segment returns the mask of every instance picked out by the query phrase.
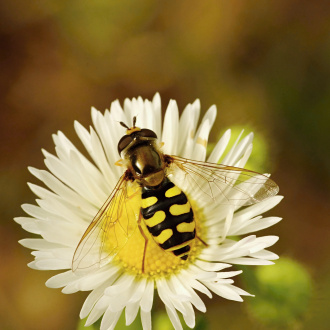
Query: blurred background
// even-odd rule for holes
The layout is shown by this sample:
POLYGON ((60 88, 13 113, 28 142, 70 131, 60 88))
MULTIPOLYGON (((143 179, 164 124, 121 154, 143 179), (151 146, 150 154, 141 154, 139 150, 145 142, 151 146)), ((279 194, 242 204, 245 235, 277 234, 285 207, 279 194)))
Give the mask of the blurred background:
MULTIPOLYGON (((90 106, 103 111, 114 100, 140 96, 151 99, 157 90, 161 96, 164 110, 170 99, 176 99, 181 111, 187 103, 200 99, 203 113, 214 103, 218 108, 218 116, 210 140, 215 142, 224 129, 255 131, 256 146, 252 161, 254 170, 270 172, 285 197, 281 204, 267 214, 283 217, 283 222, 258 234, 280 235, 280 241, 271 249, 282 257, 275 266, 247 268, 237 281, 238 285, 255 294, 255 298, 247 297, 244 303, 231 302, 220 298, 205 299, 208 310, 206 317, 198 318, 201 329, 329 329, 330 262, 329 199, 330 167, 329 136, 330 112, 330 1, 284 0, 268 1, 234 0, 230 1, 206 0, 157 1, 117 0, 72 1, 56 0, 33 1, 13 0, 0 3, 0 206, 1 210, 0 225, 0 311, 1 329, 77 329, 79 311, 86 294, 63 295, 60 291, 46 288, 43 282, 56 273, 31 270, 25 265, 33 259, 29 251, 16 242, 32 235, 23 231, 11 218, 25 215, 19 205, 35 201, 25 182, 37 182, 27 170, 27 165, 45 169, 40 148, 54 152, 51 134, 60 129, 75 143, 81 146, 74 132, 73 121, 77 120, 85 126, 90 125, 90 106)), ((155 329, 170 329, 160 312, 155 314, 155 329)))

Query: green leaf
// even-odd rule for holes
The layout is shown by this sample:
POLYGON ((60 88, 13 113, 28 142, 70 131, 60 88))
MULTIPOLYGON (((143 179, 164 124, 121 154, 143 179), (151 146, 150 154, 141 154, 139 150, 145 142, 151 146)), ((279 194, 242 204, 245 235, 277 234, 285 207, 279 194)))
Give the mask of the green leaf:
POLYGON ((253 293, 257 297, 248 300, 248 309, 250 313, 254 318, 267 325, 280 326, 292 326, 297 322, 303 318, 307 310, 312 294, 312 281, 307 271, 299 263, 288 258, 281 258, 275 265, 269 266, 258 267, 253 274, 248 274, 244 273, 249 292, 253 293))

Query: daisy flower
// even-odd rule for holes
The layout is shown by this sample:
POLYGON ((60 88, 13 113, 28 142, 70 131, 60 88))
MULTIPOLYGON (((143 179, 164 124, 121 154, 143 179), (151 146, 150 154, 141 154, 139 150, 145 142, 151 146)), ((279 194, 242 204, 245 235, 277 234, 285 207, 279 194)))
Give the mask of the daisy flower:
MULTIPOLYGON (((51 288, 63 288, 62 292, 67 294, 79 291, 90 291, 80 312, 80 318, 87 318, 86 325, 90 325, 102 317, 101 329, 114 329, 120 316, 124 311, 127 325, 131 324, 140 312, 143 329, 152 329, 151 314, 154 294, 158 294, 175 329, 182 329, 178 313, 182 314, 185 323, 193 329, 195 322, 195 309, 205 313, 206 307, 199 293, 204 294, 210 298, 215 294, 229 300, 242 301, 242 296, 250 294, 234 285, 233 277, 243 272, 227 270, 233 264, 250 265, 270 265, 278 256, 267 249, 279 239, 275 236, 257 236, 252 233, 273 225, 282 219, 275 217, 265 217, 261 215, 279 203, 283 197, 276 196, 277 186, 273 187, 268 196, 264 190, 262 198, 258 198, 260 185, 255 184, 261 177, 267 181, 267 177, 260 175, 238 184, 238 175, 229 171, 236 167, 243 168, 251 154, 253 133, 238 139, 225 155, 231 133, 227 130, 206 159, 207 140, 217 112, 215 105, 210 107, 198 125, 200 110, 199 100, 187 105, 180 118, 176 101, 170 100, 162 123, 160 95, 156 94, 151 102, 140 98, 124 101, 123 108, 117 100, 103 114, 92 107, 93 128, 86 129, 76 121, 73 125, 89 156, 84 156, 60 131, 53 136, 56 155, 43 150, 47 170, 29 168, 30 172, 47 187, 29 184, 32 191, 38 196, 37 205, 24 204, 22 208, 29 216, 15 219, 25 230, 42 237, 20 240, 21 245, 33 250, 34 260, 28 266, 38 270, 60 270, 61 272, 47 280, 46 285, 51 288), (222 167, 230 172, 213 196, 212 184, 217 181, 208 180, 206 185, 196 180, 187 180, 187 176, 168 174, 172 181, 188 196, 194 215, 196 237, 191 242, 189 255, 180 258, 162 248, 151 235, 142 220, 139 230, 134 230, 128 235, 129 228, 124 215, 118 215, 119 226, 113 231, 100 227, 98 234, 91 242, 91 247, 80 244, 90 233, 87 229, 112 192, 127 168, 118 162, 120 158, 117 151, 118 142, 125 134, 125 129, 118 122, 129 124, 136 115, 136 127, 151 129, 156 134, 161 145, 162 154, 182 157, 180 167, 186 166, 185 159, 190 159, 201 168, 195 176, 203 176, 203 162, 226 164, 222 167), (92 246, 109 250, 114 244, 118 251, 108 254, 107 258, 93 262, 92 246), (240 194, 247 191, 256 201, 251 203, 224 203, 220 201, 240 200, 240 194), (210 189, 213 198, 202 198, 204 189, 210 189), (79 258, 79 246, 84 252, 83 258, 79 258), (79 262, 86 263, 86 269, 81 270, 79 262), (80 260, 76 264, 74 255, 80 260), (228 181, 237 183, 228 185, 228 181)), ((141 190, 140 193, 131 193, 130 203, 141 207, 141 190)), ((118 207, 124 200, 119 200, 113 205, 118 207)))

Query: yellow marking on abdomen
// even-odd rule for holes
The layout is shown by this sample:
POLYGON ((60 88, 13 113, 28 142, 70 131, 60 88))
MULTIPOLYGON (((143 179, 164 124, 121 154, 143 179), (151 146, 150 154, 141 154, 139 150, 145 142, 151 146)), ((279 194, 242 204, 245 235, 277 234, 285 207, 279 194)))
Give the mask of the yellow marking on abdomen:
POLYGON ((153 196, 151 197, 147 197, 149 198, 142 199, 142 203, 141 204, 142 208, 146 208, 153 205, 158 201, 157 197, 153 196))
POLYGON ((184 214, 189 212, 191 207, 190 203, 188 201, 187 203, 182 205, 176 204, 172 205, 169 210, 172 215, 174 216, 184 214))
POLYGON ((186 223, 185 222, 178 224, 176 227, 177 231, 181 233, 186 232, 193 232, 193 231, 195 228, 195 222, 193 221, 189 223, 186 223))
POLYGON ((177 250, 191 244, 192 240, 185 242, 179 245, 172 247, 168 249, 166 249, 166 251, 170 251, 169 252, 177 250))
POLYGON ((173 197, 180 194, 181 192, 181 190, 176 186, 173 187, 169 189, 165 192, 165 197, 167 197, 168 198, 173 197))
POLYGON ((154 236, 155 241, 159 244, 162 244, 167 240, 173 235, 173 230, 171 229, 167 229, 163 230, 159 236, 155 237, 154 236))
POLYGON ((150 227, 153 227, 164 221, 166 215, 164 211, 157 211, 152 217, 148 219, 144 219, 146 224, 150 227))

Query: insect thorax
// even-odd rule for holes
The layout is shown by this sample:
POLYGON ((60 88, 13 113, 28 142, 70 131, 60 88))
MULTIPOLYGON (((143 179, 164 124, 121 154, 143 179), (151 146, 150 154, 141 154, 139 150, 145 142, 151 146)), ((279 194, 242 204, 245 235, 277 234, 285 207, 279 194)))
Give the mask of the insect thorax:
POLYGON ((156 145, 155 141, 147 140, 141 140, 143 141, 138 141, 127 149, 123 154, 124 158, 127 162, 127 166, 130 171, 135 179, 143 186, 151 187, 158 186, 163 182, 165 175, 164 171, 165 165, 162 154, 158 149, 156 145))
POLYGON ((161 185, 156 188, 151 188, 142 187, 142 203, 141 212, 148 230, 151 234, 158 245, 165 250, 170 251, 175 255, 186 260, 190 251, 190 243, 194 240, 196 233, 194 217, 193 211, 185 193, 166 177, 161 185))

